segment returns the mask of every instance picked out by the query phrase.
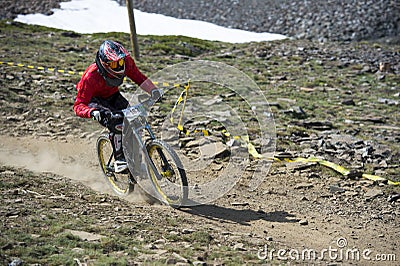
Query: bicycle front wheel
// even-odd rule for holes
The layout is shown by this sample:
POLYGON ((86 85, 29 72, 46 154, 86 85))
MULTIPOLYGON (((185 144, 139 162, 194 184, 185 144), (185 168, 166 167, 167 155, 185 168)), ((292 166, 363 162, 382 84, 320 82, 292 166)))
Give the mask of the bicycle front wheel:
POLYGON ((149 170, 151 181, 162 202, 175 208, 177 208, 185 204, 188 198, 188 183, 185 170, 181 161, 175 151, 166 143, 160 140, 151 140, 146 146, 148 154, 150 158, 149 166, 149 170), (153 170, 154 168, 157 172, 157 175, 153 170))
POLYGON ((97 152, 100 166, 104 175, 105 180, 110 186, 113 191, 120 196, 125 196, 129 194, 134 188, 132 177, 128 169, 124 172, 120 173, 114 173, 114 162, 115 160, 113 154, 113 150, 111 142, 108 136, 100 136, 97 141, 97 152))

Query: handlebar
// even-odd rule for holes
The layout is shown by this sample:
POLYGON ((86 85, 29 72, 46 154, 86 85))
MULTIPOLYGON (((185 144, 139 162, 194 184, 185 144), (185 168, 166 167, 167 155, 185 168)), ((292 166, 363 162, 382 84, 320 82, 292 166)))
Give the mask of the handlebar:
POLYGON ((141 100, 140 96, 139 99, 140 103, 136 104, 137 105, 130 106, 125 109, 122 110, 123 116, 130 117, 145 116, 147 115, 147 111, 155 102, 151 97, 147 97, 147 99, 145 100, 141 100))
POLYGON ((151 97, 148 97, 147 99, 135 105, 131 106, 129 106, 121 111, 109 112, 106 114, 109 121, 119 119, 124 117, 124 115, 136 110, 140 112, 142 114, 146 114, 146 108, 150 108, 155 102, 151 97))

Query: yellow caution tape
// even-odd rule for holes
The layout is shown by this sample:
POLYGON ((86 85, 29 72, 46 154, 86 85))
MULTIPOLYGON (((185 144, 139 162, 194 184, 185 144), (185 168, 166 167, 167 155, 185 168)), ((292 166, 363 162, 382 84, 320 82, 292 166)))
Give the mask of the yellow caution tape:
POLYGON ((180 131, 184 131, 184 129, 182 125, 177 125, 177 127, 180 131))
MULTIPOLYGON (((350 170, 347 169, 341 166, 331 162, 318 158, 314 157, 306 158, 296 157, 298 158, 275 158, 276 161, 297 162, 305 163, 314 162, 332 169, 341 174, 344 176, 346 176, 350 174, 350 170)), ((383 177, 378 176, 364 173, 362 176, 364 178, 373 181, 380 181, 387 182, 387 184, 396 186, 400 185, 400 182, 393 181, 385 178, 383 177)))
POLYGON ((15 67, 15 66, 20 67, 24 67, 32 70, 36 70, 48 72, 52 73, 56 72, 57 73, 75 75, 82 75, 83 73, 82 71, 78 72, 74 71, 60 69, 48 67, 48 68, 40 66, 27 65, 20 63, 8 62, 0 61, 0 65, 2 65, 2 64, 15 67))
POLYGON ((388 184, 391 185, 397 186, 400 185, 400 182, 393 181, 379 176, 367 174, 363 174, 362 177, 373 181, 387 181, 388 184))
MULTIPOLYGON (((71 75, 83 75, 84 71, 74 71, 61 69, 50 67, 35 66, 31 65, 27 65, 20 63, 19 63, 0 61, 0 65, 6 65, 14 67, 24 67, 33 70, 37 70, 46 72, 51 73, 70 74, 71 75)), ((156 85, 166 87, 172 87, 170 86, 177 87, 181 87, 181 85, 179 84, 171 84, 167 82, 152 82, 156 85)), ((130 82, 130 79, 129 79, 125 77, 124 80, 130 82)))
MULTIPOLYGON (((313 162, 327 167, 336 171, 344 176, 348 176, 351 172, 351 171, 337 164, 318 158, 314 157, 306 158, 299 157, 295 158, 288 157, 284 158, 280 158, 274 157, 275 158, 268 158, 277 161, 295 162, 306 163, 313 162)), ((181 114, 177 127, 178 129, 186 135, 189 135, 191 132, 184 128, 181 123, 183 118, 183 113, 185 108, 186 100, 188 96, 188 91, 190 87, 190 81, 188 84, 184 86, 184 89, 180 95, 173 108, 171 112, 171 122, 173 123, 172 115, 179 104, 183 103, 181 114)), ((233 136, 233 139, 237 140, 241 142, 243 146, 247 147, 249 154, 256 159, 260 159, 264 157, 257 151, 255 147, 250 141, 248 136, 233 136)), ((393 181, 382 177, 368 174, 362 174, 363 178, 374 181, 382 181, 386 182, 390 185, 399 186, 400 182, 393 181)), ((202 132, 205 137, 211 134, 210 131, 204 129, 202 130, 194 130, 193 133, 202 132)), ((220 132, 226 137, 231 137, 231 134, 224 129, 220 132)))
POLYGON ((254 145, 252 145, 249 141, 248 146, 248 150, 251 155, 255 158, 259 159, 263 157, 263 156, 258 153, 255 148, 254 145))
POLYGON ((171 84, 167 82, 163 82, 153 81, 153 84, 157 86, 162 86, 167 88, 172 87, 181 87, 181 85, 177 83, 171 84))

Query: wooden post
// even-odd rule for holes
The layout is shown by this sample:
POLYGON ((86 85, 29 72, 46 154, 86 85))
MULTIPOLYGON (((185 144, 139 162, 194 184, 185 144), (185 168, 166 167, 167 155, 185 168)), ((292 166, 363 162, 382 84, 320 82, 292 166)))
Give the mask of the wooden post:
POLYGON ((131 39, 131 44, 133 49, 134 55, 134 57, 137 61, 139 58, 139 48, 137 38, 135 22, 134 18, 133 5, 133 0, 126 0, 127 10, 128 8, 128 14, 130 26, 130 31, 131 31, 130 35, 131 39))

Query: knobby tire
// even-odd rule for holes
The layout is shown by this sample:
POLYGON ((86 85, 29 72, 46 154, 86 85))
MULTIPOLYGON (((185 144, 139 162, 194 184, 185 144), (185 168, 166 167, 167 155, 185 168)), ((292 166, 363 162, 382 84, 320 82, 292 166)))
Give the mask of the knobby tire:
POLYGON ((150 178, 154 188, 160 197, 162 202, 175 208, 178 208, 185 204, 188 198, 188 183, 186 173, 182 163, 175 151, 166 143, 161 140, 151 140, 146 144, 147 151, 150 159, 150 163, 154 165, 158 172, 160 179, 153 172, 150 164, 149 167, 150 178))
POLYGON ((126 173, 114 173, 113 169, 113 165, 114 159, 112 145, 110 139, 106 136, 100 136, 97 141, 97 152, 100 166, 102 170, 104 178, 114 192, 118 195, 123 196, 127 195, 133 190, 134 186, 131 180, 131 174, 127 169, 126 173))

